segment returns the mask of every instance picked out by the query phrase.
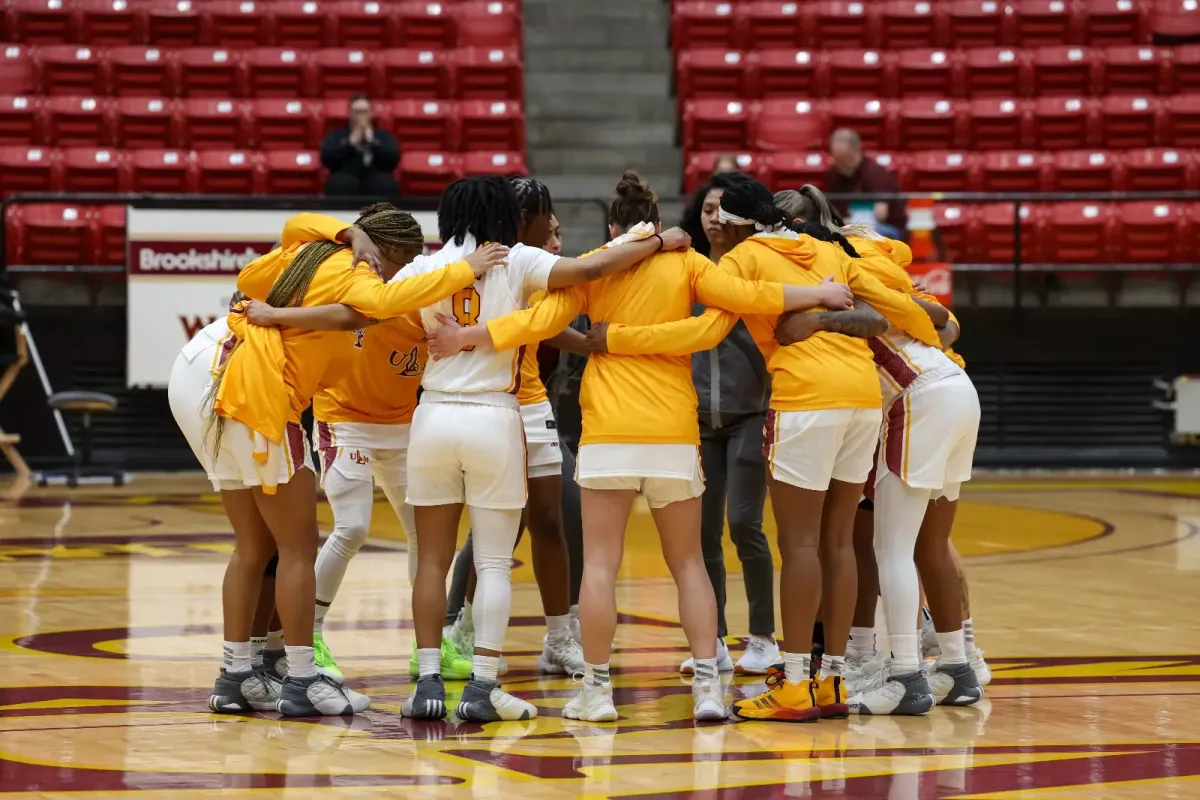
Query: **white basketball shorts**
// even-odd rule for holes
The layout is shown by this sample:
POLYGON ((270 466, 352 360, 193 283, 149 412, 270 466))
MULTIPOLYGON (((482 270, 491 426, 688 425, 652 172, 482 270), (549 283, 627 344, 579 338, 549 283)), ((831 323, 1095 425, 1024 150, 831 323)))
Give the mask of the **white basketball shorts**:
POLYGON ((881 409, 839 408, 805 411, 768 411, 764 432, 764 454, 771 476, 776 480, 811 491, 827 491, 831 480, 852 484, 865 483, 872 466, 875 450, 880 437, 881 409))
POLYGON ((641 493, 651 508, 660 508, 669 504, 698 497, 704 493, 704 476, 700 462, 698 446, 686 444, 639 444, 599 443, 579 446, 576 467, 576 481, 581 488, 596 490, 633 490, 641 493))
POLYGON ((520 406, 520 411, 524 428, 527 448, 527 478, 537 478, 561 475, 563 459, 556 425, 551 403, 545 401, 537 404, 520 406))
POLYGON ((890 472, 912 487, 934 489, 934 498, 957 499, 960 484, 970 479, 980 420, 980 406, 976 389, 967 374, 958 374, 935 381, 896 398, 889 407, 885 416, 879 451, 879 467, 890 472))

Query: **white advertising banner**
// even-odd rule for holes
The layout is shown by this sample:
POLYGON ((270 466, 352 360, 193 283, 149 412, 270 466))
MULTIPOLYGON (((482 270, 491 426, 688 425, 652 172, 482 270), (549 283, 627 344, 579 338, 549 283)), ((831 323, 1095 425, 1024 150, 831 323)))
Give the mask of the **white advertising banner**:
MULTIPOLYGON (((130 207, 127 212, 128 269, 127 274, 127 384, 131 387, 165 388, 176 356, 197 331, 227 312, 229 300, 236 289, 237 274, 244 265, 270 251, 280 237, 284 222, 297 211, 283 210, 210 210, 142 209, 130 207)), ((429 243, 437 243, 436 213, 415 212, 429 243)), ((351 224, 357 216, 356 212, 327 212, 351 224)))

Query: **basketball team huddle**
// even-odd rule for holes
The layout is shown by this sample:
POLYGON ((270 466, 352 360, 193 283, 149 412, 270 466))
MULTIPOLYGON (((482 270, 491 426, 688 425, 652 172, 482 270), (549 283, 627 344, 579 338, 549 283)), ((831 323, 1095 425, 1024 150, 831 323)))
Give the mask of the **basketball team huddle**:
MULTIPOLYGON (((561 716, 591 722, 616 721, 610 662, 618 619, 616 591, 628 519, 639 495, 649 507, 677 593, 679 618, 688 642, 694 718, 807 722, 865 714, 925 714, 934 706, 978 703, 991 676, 974 639, 962 569, 949 538, 960 488, 970 475, 980 413, 978 397, 952 345, 960 333, 956 318, 909 277, 910 249, 863 226, 845 224, 815 186, 777 193, 741 174, 721 173, 703 190, 704 246, 680 229, 662 229, 656 196, 634 172, 624 174, 609 210, 609 243, 579 258, 561 257, 550 192, 535 179, 472 176, 449 185, 437 208, 441 250, 425 255, 425 236, 415 218, 385 203, 364 208, 353 225, 315 213, 289 218, 277 248, 242 269, 229 314, 203 329, 182 349, 167 392, 174 417, 219 495, 236 537, 223 585, 224 657, 208 706, 217 714, 275 710, 285 716, 342 715, 365 711, 372 701, 349 687, 325 639, 324 624, 351 561, 368 538, 377 484, 401 520, 407 539, 415 639, 403 715, 418 719, 519 720, 537 717, 537 707, 502 687, 514 548, 527 529, 546 623, 539 670, 576 678, 578 689, 561 716), (771 379, 761 455, 778 536, 783 641, 759 630, 736 666, 723 639, 723 577, 711 577, 701 543, 701 503, 706 487, 691 354, 715 349, 736 327, 749 333, 771 379), (578 395, 583 427, 576 449, 563 448, 535 354, 540 343, 586 358, 578 395), (721 672, 766 675, 765 692, 728 705, 721 672), (565 485, 577 490, 581 538, 564 534, 565 485), (317 483, 333 510, 334 530, 318 550, 317 483), (312 406, 319 471, 300 417, 312 406), (454 564, 464 505, 472 532, 454 564), (464 681, 454 706, 447 704, 447 681, 464 681), (876 628, 876 603, 883 607, 886 636, 876 628), (456 572, 448 614, 447 577, 456 572)), ((748 595, 753 587, 771 599, 774 577, 746 573, 748 595)))

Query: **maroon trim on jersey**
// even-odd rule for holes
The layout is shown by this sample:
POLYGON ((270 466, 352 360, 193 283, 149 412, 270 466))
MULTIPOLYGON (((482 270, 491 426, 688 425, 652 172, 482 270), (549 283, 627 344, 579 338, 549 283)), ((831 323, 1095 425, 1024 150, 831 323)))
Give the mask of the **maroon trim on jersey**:
POLYGON ((522 384, 523 365, 526 349, 526 345, 521 345, 518 350, 516 375, 513 388, 510 393, 514 395, 519 394, 522 384))
POLYGON ((885 465, 890 472, 903 480, 903 463, 907 417, 906 396, 900 396, 895 399, 888 411, 885 445, 885 465))
POLYGON ((917 374, 900 355, 895 352, 876 336, 867 340, 877 366, 885 371, 899 387, 902 390, 910 386, 917 379, 917 374))
POLYGON ((286 427, 285 436, 291 457, 294 472, 306 463, 304 451, 305 447, 305 439, 303 431, 298 423, 289 422, 286 427))

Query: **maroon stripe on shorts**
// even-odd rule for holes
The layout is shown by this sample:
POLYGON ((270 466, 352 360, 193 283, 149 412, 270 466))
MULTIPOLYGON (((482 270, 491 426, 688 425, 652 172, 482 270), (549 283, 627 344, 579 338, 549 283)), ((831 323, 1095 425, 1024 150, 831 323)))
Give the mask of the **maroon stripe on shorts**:
POLYGON ((877 446, 871 469, 863 489, 864 496, 873 503, 875 499, 875 485, 877 476, 879 452, 880 446, 877 446))
POLYGON ((237 336, 231 333, 223 342, 218 357, 217 366, 223 366, 239 342, 237 336))
POLYGON ((902 357, 877 338, 871 338, 867 340, 877 366, 885 371, 899 387, 902 390, 910 386, 917 379, 917 373, 912 370, 902 357))
POLYGON ((323 450, 332 447, 332 432, 330 427, 327 423, 318 421, 317 426, 318 444, 317 442, 318 449, 323 450))
POLYGON ((777 412, 772 409, 768 409, 765 420, 764 425, 763 459, 769 463, 770 459, 770 450, 775 441, 775 437, 777 421, 777 412))
POLYGON ((906 404, 904 395, 895 399, 888 411, 886 436, 885 443, 885 462, 889 472, 903 479, 903 460, 905 441, 906 419, 906 404))
POLYGON ((306 462, 304 451, 305 444, 303 432, 299 424, 289 422, 286 427, 285 437, 289 448, 290 455, 292 460, 293 470, 297 470, 306 462))

